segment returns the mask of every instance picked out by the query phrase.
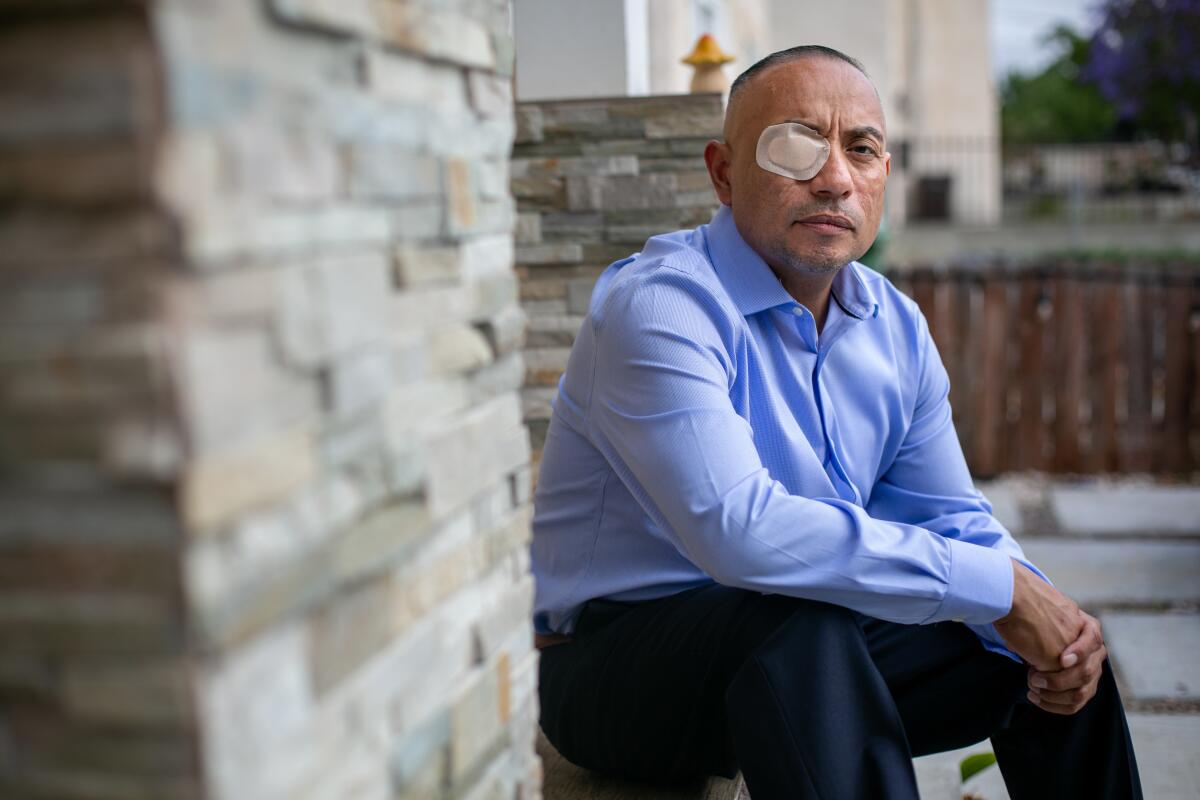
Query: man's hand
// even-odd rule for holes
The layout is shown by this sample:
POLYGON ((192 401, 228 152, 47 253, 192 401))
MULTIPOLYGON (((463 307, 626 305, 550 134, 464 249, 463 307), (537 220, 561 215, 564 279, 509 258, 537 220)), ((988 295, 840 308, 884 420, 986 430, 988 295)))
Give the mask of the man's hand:
POLYGON ((1097 619, 1081 611, 1085 624, 1078 638, 1063 652, 1060 662, 1063 668, 1056 671, 1040 671, 1034 667, 1030 668, 1028 675, 1030 701, 1045 711, 1066 715, 1076 714, 1096 693, 1103 663, 1108 654, 1102 638, 1100 624, 1097 619))
POLYGON ((1065 651, 1079 640, 1085 626, 1085 619, 1078 605, 1013 558, 1014 587, 1012 607, 1009 614, 993 623, 1007 647, 1041 672, 1055 672, 1068 665, 1061 663, 1065 651))

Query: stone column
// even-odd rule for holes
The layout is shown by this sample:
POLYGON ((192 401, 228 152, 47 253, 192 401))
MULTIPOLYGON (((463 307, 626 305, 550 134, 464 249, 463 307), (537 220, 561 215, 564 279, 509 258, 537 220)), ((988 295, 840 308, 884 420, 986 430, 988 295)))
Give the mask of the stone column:
POLYGON ((0 15, 0 796, 25 798, 232 798, 537 797, 541 768, 534 754, 537 659, 529 623, 533 584, 528 570, 529 442, 519 403, 524 327, 514 271, 508 157, 513 135, 509 9, 505 0, 435 3, 399 0, 88 0, 68 3, 14 0, 0 15))

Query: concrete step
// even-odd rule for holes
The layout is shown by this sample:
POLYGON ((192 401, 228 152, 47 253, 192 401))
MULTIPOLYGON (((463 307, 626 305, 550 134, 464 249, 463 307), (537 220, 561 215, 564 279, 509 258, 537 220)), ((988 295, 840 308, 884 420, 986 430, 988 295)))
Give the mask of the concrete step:
POLYGON ((1200 794, 1200 715, 1129 714, 1128 718, 1143 787, 1144 797, 1159 800, 1195 800, 1200 794))
POLYGON ((994 514, 1014 535, 1047 536, 1074 536, 1090 538, 1200 538, 1200 484, 1158 484, 1146 478, 1119 478, 1101 477, 1071 481, 1057 480, 1034 474, 1017 474, 990 481, 981 481, 976 484, 992 504, 994 514))
MULTIPOLYGON (((1195 800, 1200 794, 1200 715, 1171 715, 1134 713, 1127 715, 1145 798, 1156 800, 1195 800)), ((964 787, 959 780, 959 765, 964 757, 976 753, 991 752, 990 742, 985 741, 974 746, 918 758, 914 760, 921 800, 960 800, 966 789, 981 800, 1010 800, 997 766, 993 766, 976 776, 964 787)))
MULTIPOLYGON (((1160 800, 1195 800, 1200 794, 1200 715, 1171 715, 1131 713, 1128 718, 1145 797, 1160 800)), ((575 766, 562 758, 539 730, 537 749, 543 760, 544 780, 543 797, 551 800, 751 800, 743 782, 717 779, 664 789, 600 776, 575 766)), ((976 776, 964 787, 960 780, 959 764, 971 754, 992 752, 987 740, 972 746, 913 759, 921 800, 960 800, 966 788, 983 800, 1010 800, 997 767, 992 767, 976 776)))
POLYGON ((1085 607, 1132 605, 1168 606, 1174 604, 1195 604, 1200 602, 1200 541, 1108 541, 1023 537, 1019 541, 1028 558, 1047 575, 1057 588, 1085 607))
POLYGON ((1200 614, 1177 614, 1111 612, 1100 615, 1103 637, 1123 687, 1133 699, 1156 700, 1191 701, 1200 700, 1200 614))
POLYGON ((1111 487, 1100 490, 1086 486, 1058 486, 1050 491, 1050 508, 1062 532, 1098 536, 1135 536, 1151 535, 1200 536, 1200 488, 1189 486, 1134 486, 1111 487))

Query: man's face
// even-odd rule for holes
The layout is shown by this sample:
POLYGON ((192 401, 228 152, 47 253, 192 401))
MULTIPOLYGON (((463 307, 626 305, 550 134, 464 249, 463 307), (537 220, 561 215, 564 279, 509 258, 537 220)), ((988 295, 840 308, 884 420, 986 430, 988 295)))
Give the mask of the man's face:
POLYGON ((777 65, 758 75, 744 86, 728 111, 724 143, 710 143, 705 155, 720 202, 730 206, 739 233, 782 277, 787 272, 830 272, 862 256, 874 241, 882 213, 884 189, 890 169, 890 155, 885 152, 883 111, 870 81, 853 66, 838 59, 816 56, 777 65), (797 180, 762 169, 755 159, 756 144, 765 127, 784 122, 798 122, 817 131, 829 141, 830 156, 818 173, 808 180, 797 180))

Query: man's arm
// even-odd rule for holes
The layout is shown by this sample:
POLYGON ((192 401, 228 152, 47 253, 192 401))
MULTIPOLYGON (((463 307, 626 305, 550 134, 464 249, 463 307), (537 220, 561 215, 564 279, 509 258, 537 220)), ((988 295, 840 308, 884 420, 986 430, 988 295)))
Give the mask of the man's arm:
MULTIPOLYGON (((1029 561, 1016 541, 992 514, 992 506, 975 487, 954 428, 949 400, 949 379, 923 316, 917 310, 919 359, 915 385, 916 396, 913 413, 906 435, 894 457, 873 488, 866 510, 874 516, 920 526, 950 538, 1005 553, 1018 563, 1048 583, 1049 579, 1029 561)), ((1004 641, 992 624, 968 624, 988 649, 1021 660, 1004 645, 1004 641)))
POLYGON ((1075 602, 1055 589, 1047 577, 1028 560, 1009 532, 996 520, 986 499, 975 488, 952 423, 948 377, 922 314, 918 313, 921 354, 913 418, 901 447, 876 486, 868 506, 873 515, 914 524, 952 538, 1005 553, 1013 559, 1013 600, 1011 610, 994 624, 969 624, 988 649, 1017 658, 1017 654, 1041 670, 1050 671, 1072 666, 1069 650, 1080 658, 1091 659, 1102 644, 1075 602))
POLYGON ((922 623, 956 618, 988 624, 1010 610, 1012 585, 1010 558, 1005 553, 939 535, 916 525, 875 519, 862 508, 838 498, 809 498, 792 495, 769 475, 758 454, 750 424, 735 412, 729 394, 737 389, 738 349, 746 347, 730 314, 695 279, 666 266, 615 286, 604 298, 576 346, 594 347, 595 369, 583 411, 591 437, 643 507, 683 555, 722 584, 825 601, 900 623, 922 623))

